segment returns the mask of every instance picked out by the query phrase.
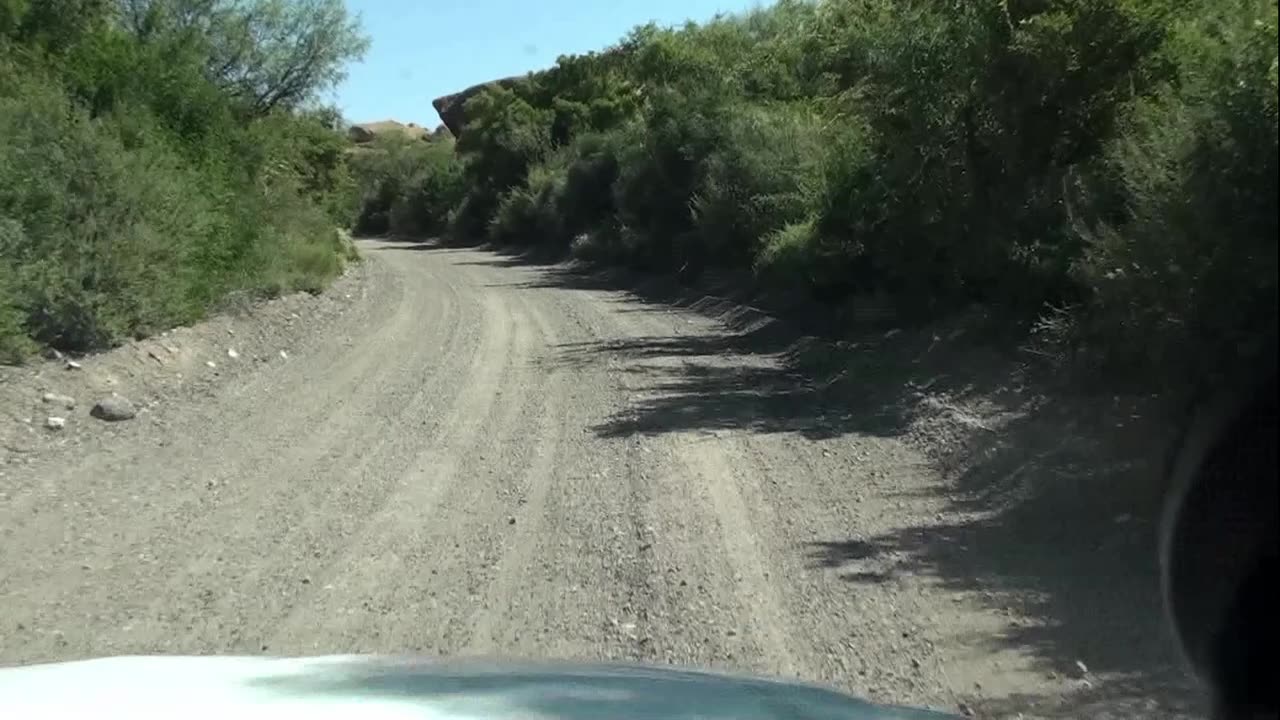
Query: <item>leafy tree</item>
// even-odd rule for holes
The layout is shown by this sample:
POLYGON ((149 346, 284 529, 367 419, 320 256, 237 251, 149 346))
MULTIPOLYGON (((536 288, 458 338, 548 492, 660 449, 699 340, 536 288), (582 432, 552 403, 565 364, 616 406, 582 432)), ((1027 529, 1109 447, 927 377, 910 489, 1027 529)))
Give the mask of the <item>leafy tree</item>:
POLYGON ((344 79, 346 63, 360 58, 369 45, 355 18, 350 16, 342 0, 122 0, 124 25, 145 43, 175 37, 202 47, 206 77, 254 115, 261 116, 277 109, 296 109, 344 79))

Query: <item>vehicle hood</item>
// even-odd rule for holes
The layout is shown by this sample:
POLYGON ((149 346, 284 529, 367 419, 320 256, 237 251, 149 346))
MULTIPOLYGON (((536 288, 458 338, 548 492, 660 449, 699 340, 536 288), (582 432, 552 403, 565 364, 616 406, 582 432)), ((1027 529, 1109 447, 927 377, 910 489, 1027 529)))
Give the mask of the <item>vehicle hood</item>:
POLYGON ((248 720, 281 717, 458 720, 933 720, 952 716, 921 710, 878 706, 818 687, 763 679, 652 667, 605 665, 523 664, 367 656, 337 656, 306 658, 222 657, 120 657, 0 669, 0 717, 83 717, 177 718, 194 713, 248 720))

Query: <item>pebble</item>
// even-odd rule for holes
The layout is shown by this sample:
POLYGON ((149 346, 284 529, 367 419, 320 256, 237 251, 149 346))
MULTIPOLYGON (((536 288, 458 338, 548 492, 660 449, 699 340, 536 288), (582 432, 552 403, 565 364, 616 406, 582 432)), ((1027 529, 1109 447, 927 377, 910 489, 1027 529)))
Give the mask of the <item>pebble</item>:
POLYGON ((75 408, 76 400, 72 397, 65 395, 50 392, 46 393, 42 396, 42 402, 48 404, 55 405, 69 409, 75 408))
POLYGON ((82 364, 74 360, 66 360, 66 370, 78 370, 82 369, 82 364))
POLYGON ((238 359, 240 356, 238 352, 233 348, 228 348, 227 352, 227 356, 232 359, 238 359))
POLYGON ((50 416, 45 420, 45 428, 52 430, 60 430, 64 428, 66 423, 66 419, 62 417, 50 416))

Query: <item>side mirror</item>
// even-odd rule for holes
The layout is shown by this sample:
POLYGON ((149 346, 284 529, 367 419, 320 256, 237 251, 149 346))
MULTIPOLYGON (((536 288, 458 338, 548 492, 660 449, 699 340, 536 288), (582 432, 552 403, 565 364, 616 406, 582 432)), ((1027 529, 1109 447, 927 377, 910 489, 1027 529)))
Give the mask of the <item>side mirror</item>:
POLYGON ((1265 379, 1230 397, 1223 397, 1200 413, 1189 428, 1173 466, 1173 489, 1162 530, 1161 565, 1167 611, 1188 663, 1213 694, 1215 718, 1226 720, 1261 717, 1275 718, 1279 711, 1276 656, 1278 649, 1276 604, 1278 535, 1276 388, 1274 364, 1265 379))

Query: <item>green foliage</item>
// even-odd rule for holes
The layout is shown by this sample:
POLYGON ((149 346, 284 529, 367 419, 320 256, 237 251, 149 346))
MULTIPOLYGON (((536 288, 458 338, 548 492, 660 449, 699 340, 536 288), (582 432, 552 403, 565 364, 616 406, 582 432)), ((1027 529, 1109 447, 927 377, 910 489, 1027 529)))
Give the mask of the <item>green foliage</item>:
POLYGON ((915 305, 977 300, 1030 309, 1070 294, 1065 272, 1081 243, 1070 231, 1063 212, 1062 189, 1071 169, 1097 156, 1123 101, 1146 88, 1137 62, 1157 48, 1161 31, 1149 15, 1120 0, 1062 0, 1035 4, 968 3, 950 8, 923 2, 857 2, 861 11, 844 32, 837 68, 850 84, 837 103, 867 126, 867 151, 861 166, 849 168, 837 186, 844 198, 819 219, 824 233, 850 235, 865 258, 866 275, 854 281, 859 289, 885 289, 915 305))
POLYGON ((412 139, 406 136, 390 135, 378 138, 370 148, 357 148, 351 156, 351 164, 362 192, 354 228, 359 233, 376 235, 390 233, 404 236, 439 235, 445 228, 448 215, 461 199, 464 186, 462 166, 458 160, 451 140, 444 138, 427 141, 412 139))
POLYGON ((1218 5, 1179 21, 1167 53, 1178 66, 1178 82, 1167 85, 1156 97, 1135 104, 1122 133, 1111 142, 1106 161, 1119 183, 1125 210, 1120 223, 1098 223, 1085 232, 1089 242, 1076 274, 1092 291, 1074 329, 1079 340, 1114 366, 1171 368, 1180 381, 1248 366, 1261 351, 1267 330, 1274 339, 1277 302, 1277 173, 1277 17, 1275 4, 1240 1, 1218 5))
POLYGON ((457 203, 462 196, 465 188, 461 165, 457 159, 450 142, 438 142, 429 146, 423 154, 423 165, 409 177, 401 194, 391 208, 390 227, 392 232, 402 235, 438 235, 446 230, 448 213, 457 203))
POLYGON ((701 252, 726 265, 749 267, 759 252, 764 238, 787 225, 803 220, 810 212, 820 187, 822 130, 817 116, 806 108, 789 105, 752 106, 748 105, 729 114, 720 148, 706 156, 704 176, 693 197, 694 223, 701 252))
POLYGON ((20 96, 0 98, 0 136, 7 138, 0 156, 0 214, 18 227, 0 251, 16 269, 16 294, 28 314, 26 325, 33 339, 61 347, 80 348, 102 346, 136 328, 145 333, 170 317, 180 322, 193 316, 192 301, 181 289, 195 285, 196 278, 172 274, 172 269, 191 265, 185 255, 192 247, 168 239, 206 231, 213 222, 207 204, 194 192, 184 199, 180 189, 198 189, 197 180, 165 149, 151 144, 126 152, 121 142, 75 109, 56 88, 26 84, 20 96))
POLYGON ((532 245, 562 241, 562 227, 556 201, 562 190, 564 177, 562 169, 543 166, 532 171, 525 185, 511 189, 502 196, 489 227, 488 238, 501 243, 513 242, 532 245))
POLYGON ((823 266, 815 224, 812 220, 808 219, 786 225, 769 233, 762 238, 762 247, 756 259, 755 270, 767 282, 785 286, 799 279, 804 280, 815 286, 825 284, 820 278, 823 271, 823 266))
POLYGON ((467 193, 464 204, 455 215, 453 225, 457 234, 482 235, 487 231, 490 219, 499 207, 503 196, 525 184, 530 169, 549 154, 552 148, 551 130, 555 112, 548 108, 536 108, 525 98, 531 91, 527 83, 514 89, 493 85, 466 101, 465 113, 469 120, 467 130, 457 141, 457 149, 463 159, 467 193))
MULTIPOLYGON (((247 103, 211 72, 209 50, 190 23, 203 16, 229 22, 272 5, 214 0, 165 1, 25 0, 0 7, 0 303, 0 354, 5 362, 20 360, 37 342, 71 350, 91 350, 198 318, 227 294, 319 290, 340 271, 351 250, 335 230, 353 214, 356 186, 347 168, 345 143, 327 110, 285 110, 296 103, 280 101, 271 109, 247 103)), ((314 56, 310 84, 294 88, 307 96, 325 85, 349 55, 314 56)), ((318 39, 305 24, 292 26, 293 39, 318 39)), ((273 3, 293 13, 306 3, 273 3)))
POLYGON ((345 62, 361 57, 370 44, 341 0, 123 0, 120 25, 141 44, 179 42, 199 58, 202 74, 227 98, 253 116, 263 116, 277 110, 297 110, 321 93, 333 87, 345 77, 345 62))
POLYGON ((1177 3, 1170 0, 981 0, 943 4, 930 0, 785 0, 770 7, 678 28, 640 27, 605 52, 561 58, 555 68, 473 96, 458 144, 467 192, 448 214, 451 235, 511 243, 553 243, 580 257, 697 277, 707 267, 754 267, 762 281, 840 304, 850 295, 888 297, 916 318, 929 319, 976 301, 1025 326, 1043 316, 1042 333, 1112 363, 1182 377, 1225 367, 1257 335, 1275 326, 1277 61, 1275 0, 1177 3))
POLYGON ((623 126, 606 133, 590 133, 576 136, 562 156, 565 167, 564 183, 556 202, 566 236, 574 236, 594 229, 611 221, 616 214, 613 187, 619 175, 621 153, 635 137, 635 128, 623 126))

